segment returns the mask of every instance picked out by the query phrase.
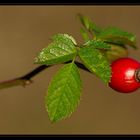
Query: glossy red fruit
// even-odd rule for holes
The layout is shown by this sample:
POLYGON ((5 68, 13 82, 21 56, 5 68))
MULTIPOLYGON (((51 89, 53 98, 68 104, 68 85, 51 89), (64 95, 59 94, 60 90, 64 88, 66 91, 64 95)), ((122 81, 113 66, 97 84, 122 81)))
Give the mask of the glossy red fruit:
POLYGON ((112 70, 112 75, 110 83, 109 81, 109 86, 113 89, 119 92, 124 93, 131 93, 136 90, 140 87, 140 63, 137 61, 131 58, 121 58, 119 59, 118 59, 113 62, 112 62, 111 66, 112 70))

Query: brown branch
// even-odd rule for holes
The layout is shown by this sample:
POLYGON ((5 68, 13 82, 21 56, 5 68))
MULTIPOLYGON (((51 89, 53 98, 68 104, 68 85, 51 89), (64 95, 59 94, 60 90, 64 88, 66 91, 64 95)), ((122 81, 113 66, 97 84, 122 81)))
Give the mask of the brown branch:
MULTIPOLYGON (((28 73, 20 77, 5 81, 0 82, 0 89, 2 89, 6 88, 20 85, 25 87, 27 85, 31 84, 33 82, 32 79, 32 78, 44 70, 54 65, 42 65, 40 66, 39 66, 28 73)), ((89 71, 84 65, 79 62, 75 61, 75 63, 79 68, 89 72, 89 71)), ((70 60, 69 62, 65 62, 67 63, 71 62, 70 60)))

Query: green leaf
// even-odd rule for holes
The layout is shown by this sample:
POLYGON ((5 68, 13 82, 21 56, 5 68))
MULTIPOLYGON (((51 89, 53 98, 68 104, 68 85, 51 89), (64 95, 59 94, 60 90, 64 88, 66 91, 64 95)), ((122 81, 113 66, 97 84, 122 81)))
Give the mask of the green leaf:
POLYGON ((90 40, 88 41, 83 45, 97 49, 107 49, 107 50, 111 48, 111 46, 110 45, 106 43, 101 40, 90 40))
POLYGON ((87 17, 80 14, 78 14, 79 17, 82 24, 87 30, 92 32, 96 34, 95 35, 101 32, 102 30, 102 28, 98 26, 94 23, 87 17))
POLYGON ((76 56, 77 52, 75 45, 76 45, 76 42, 73 37, 70 36, 66 34, 57 34, 52 37, 53 42, 49 44, 47 48, 43 48, 42 50, 35 59, 35 63, 40 64, 46 64, 48 65, 61 63, 71 60, 76 56))
POLYGON ((81 34, 84 40, 86 41, 90 40, 89 39, 88 33, 84 30, 86 29, 81 28, 80 31, 81 34))
POLYGON ((69 63, 71 64, 65 64, 57 73, 53 78, 48 88, 48 92, 46 97, 45 100, 47 110, 51 121, 54 122, 58 121, 70 116, 75 110, 80 100, 82 83, 81 82, 80 75, 77 66, 73 63, 69 63))
POLYGON ((106 58, 100 51, 91 47, 82 47, 84 48, 80 48, 79 53, 80 58, 86 67, 93 73, 94 73, 106 83, 108 84, 109 81, 111 76, 111 69, 109 63, 106 58))
POLYGON ((111 63, 116 60, 123 57, 127 57, 128 55, 128 51, 126 47, 121 46, 113 44, 110 44, 111 48, 111 49, 104 52, 105 54, 105 55, 109 61, 111 63))
POLYGON ((134 34, 127 32, 115 27, 109 27, 105 28, 100 34, 99 33, 97 37, 104 40, 105 41, 110 43, 114 43, 120 45, 128 45, 134 48, 136 48, 136 36, 134 34))
POLYGON ((76 40, 71 36, 67 34, 57 34, 53 36, 52 39, 53 41, 58 43, 61 42, 72 45, 75 44, 73 45, 77 45, 76 40))

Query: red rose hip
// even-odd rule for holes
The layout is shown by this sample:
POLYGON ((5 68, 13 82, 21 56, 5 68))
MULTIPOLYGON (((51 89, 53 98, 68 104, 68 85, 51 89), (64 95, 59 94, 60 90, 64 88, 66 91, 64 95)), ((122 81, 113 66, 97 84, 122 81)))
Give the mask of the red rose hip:
POLYGON ((116 60, 111 64, 112 74, 111 81, 109 82, 109 86, 113 89, 119 92, 124 93, 132 93, 132 92, 137 90, 140 86, 140 63, 137 61, 131 58, 121 58, 116 60))

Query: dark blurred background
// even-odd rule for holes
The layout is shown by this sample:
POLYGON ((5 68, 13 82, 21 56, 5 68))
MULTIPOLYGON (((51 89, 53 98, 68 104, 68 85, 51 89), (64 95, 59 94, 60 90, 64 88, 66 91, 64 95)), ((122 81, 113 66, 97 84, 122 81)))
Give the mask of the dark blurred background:
MULTIPOLYGON (((140 90, 138 90, 132 94, 124 95, 113 90, 108 87, 99 79, 93 75, 84 71, 80 70, 81 75, 84 85, 82 95, 82 99, 77 109, 70 118, 64 120, 54 124, 51 124, 44 106, 44 98, 50 79, 62 65, 58 65, 50 68, 44 71, 32 79, 35 82, 26 88, 19 86, 0 90, 0 134, 140 134, 140 90)), ((0 61, 1 65, 0 70, 0 81, 6 80, 20 76, 30 71, 38 65, 33 64, 34 58, 40 50, 48 44, 51 36, 57 33, 67 33, 73 36, 80 43, 82 43, 82 39, 79 32, 81 24, 76 15, 80 13, 91 18, 96 23, 103 27, 109 25, 116 26, 133 33, 137 35, 137 45, 140 46, 140 6, 96 6, 91 6, 0 6, 0 61)), ((129 56, 134 58, 140 61, 140 48, 136 51, 130 48, 129 49, 129 56)))

